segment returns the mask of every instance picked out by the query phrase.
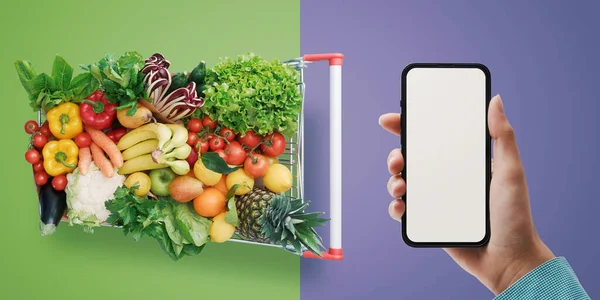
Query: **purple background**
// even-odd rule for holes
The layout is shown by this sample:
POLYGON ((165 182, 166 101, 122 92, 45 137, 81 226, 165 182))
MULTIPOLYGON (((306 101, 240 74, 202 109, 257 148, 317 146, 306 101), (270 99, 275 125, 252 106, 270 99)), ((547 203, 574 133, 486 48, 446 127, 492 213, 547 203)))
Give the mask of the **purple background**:
MULTIPOLYGON (((412 62, 482 62, 491 69, 493 94, 501 93, 509 119, 515 128, 529 183, 534 219, 541 237, 556 254, 567 257, 592 299, 600 296, 600 286, 594 284, 600 276, 599 242, 597 214, 600 210, 597 173, 600 163, 597 153, 600 140, 599 96, 597 90, 600 85, 599 6, 591 1, 505 1, 440 1, 349 0, 341 1, 301 0, 301 53, 342 52, 346 55, 343 72, 344 155, 343 160, 343 244, 346 257, 341 263, 302 259, 301 299, 488 299, 494 296, 473 277, 464 272, 440 249, 412 249, 401 242, 400 225, 389 218, 387 212, 390 197, 386 190, 387 174, 386 161, 388 152, 399 145, 399 138, 382 130, 376 121, 382 113, 399 111, 400 75, 404 66, 412 62)), ((328 212, 328 76, 327 63, 309 66, 306 78, 307 85, 305 170, 307 199, 312 200, 312 208, 328 212)), ((321 229, 326 242, 329 233, 321 229)))

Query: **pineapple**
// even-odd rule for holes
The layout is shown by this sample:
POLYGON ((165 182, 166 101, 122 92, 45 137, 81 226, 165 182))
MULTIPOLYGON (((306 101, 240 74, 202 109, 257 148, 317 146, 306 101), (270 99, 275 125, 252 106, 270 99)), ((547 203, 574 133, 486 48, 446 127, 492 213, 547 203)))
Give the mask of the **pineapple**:
POLYGON ((320 247, 322 247, 321 238, 312 227, 321 225, 329 219, 319 218, 322 213, 305 213, 304 210, 309 204, 300 200, 291 200, 283 193, 277 194, 262 188, 255 187, 250 192, 236 198, 236 206, 239 221, 237 232, 242 239, 265 243, 279 244, 283 246, 292 245, 299 254, 302 246, 321 257, 320 247))

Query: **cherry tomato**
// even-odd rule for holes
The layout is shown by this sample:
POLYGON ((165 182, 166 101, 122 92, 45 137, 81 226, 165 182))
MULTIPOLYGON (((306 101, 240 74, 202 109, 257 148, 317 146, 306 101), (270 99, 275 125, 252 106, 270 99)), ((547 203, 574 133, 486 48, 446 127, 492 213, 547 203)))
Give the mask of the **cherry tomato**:
POLYGON ((189 120, 188 125, 188 130, 192 132, 197 133, 201 131, 202 129, 203 124, 202 120, 201 120, 197 118, 193 118, 189 120))
POLYGON ((40 153, 35 149, 31 149, 27 151, 25 155, 26 161, 33 165, 39 162, 40 162, 41 158, 40 153))
POLYGON ((113 142, 117 143, 116 140, 115 133, 112 131, 110 131, 106 133, 107 137, 113 141, 113 142))
POLYGON ((222 138, 218 137, 214 136, 216 137, 212 137, 209 141, 209 146, 212 151, 216 151, 224 148, 225 144, 224 140, 222 138))
POLYGON ((24 128, 26 132, 26 133, 31 134, 39 130, 39 126, 37 122, 33 120, 30 120, 25 123, 24 128))
POLYGON ((224 151, 223 149, 220 149, 214 152, 218 153, 217 154, 227 162, 227 155, 224 151))
POLYGON ((201 154, 202 154, 208 151, 209 147, 209 142, 207 141, 200 141, 200 140, 195 144, 194 149, 195 151, 200 153, 201 154))
POLYGON ((42 149, 46 144, 48 141, 47 137, 44 135, 40 133, 35 133, 32 138, 32 143, 34 147, 38 149, 42 149))
POLYGON ((196 132, 188 132, 188 136, 187 143, 188 145, 193 146, 198 142, 198 136, 196 132))
POLYGON ((119 127, 121 128, 116 128, 110 131, 114 134, 113 135, 115 140, 114 141, 115 143, 119 142, 120 139, 127 133, 127 129, 123 127, 119 127))
POLYGON ((65 189, 67 184, 67 179, 64 175, 60 175, 53 178, 52 183, 53 188, 57 191, 61 191, 65 189))
POLYGON ((250 176, 254 178, 259 178, 263 177, 266 173, 269 166, 269 162, 265 156, 258 154, 253 154, 245 159, 244 166, 244 171, 250 176))
POLYGON ((238 136, 237 140, 244 146, 249 149, 251 149, 255 147, 260 143, 260 138, 255 132, 251 130, 252 131, 247 131, 244 135, 238 134, 238 136))
POLYGON ((91 137, 88 132, 82 132, 75 136, 74 140, 75 142, 79 148, 85 148, 90 146, 92 142, 91 137))
POLYGON ((242 165, 244 162, 246 158, 246 153, 243 149, 239 142, 233 141, 228 144, 224 149, 224 151, 227 156, 226 162, 230 165, 242 165))
POLYGON ((34 172, 36 173, 44 171, 43 161, 41 159, 40 161, 32 165, 33 169, 34 172))
POLYGON ((232 141, 235 139, 235 134, 232 129, 226 128, 222 128, 220 131, 220 136, 231 142, 232 141))
POLYGON ((43 125, 39 128, 39 132, 46 136, 46 137, 50 137, 52 134, 50 130, 49 131, 49 126, 47 121, 42 124, 43 125))
POLYGON ((47 173, 43 171, 40 171, 35 173, 34 178, 35 183, 40 186, 46 184, 49 178, 47 173))
POLYGON ((208 127, 208 128, 212 129, 216 128, 217 124, 217 122, 212 120, 207 114, 202 120, 202 124, 204 127, 208 127))
POLYGON ((286 141, 284 137, 279 133, 275 133, 268 135, 264 138, 263 142, 260 146, 260 148, 265 155, 268 156, 276 157, 282 154, 285 150, 286 145, 286 141))

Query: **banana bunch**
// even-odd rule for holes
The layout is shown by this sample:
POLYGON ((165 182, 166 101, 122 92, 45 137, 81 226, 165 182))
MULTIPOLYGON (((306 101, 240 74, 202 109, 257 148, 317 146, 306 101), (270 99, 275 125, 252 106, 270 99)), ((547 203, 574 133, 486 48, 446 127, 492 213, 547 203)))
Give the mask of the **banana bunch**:
POLYGON ((191 171, 186 159, 193 149, 187 144, 188 134, 187 130, 183 125, 177 124, 149 123, 135 129, 129 132, 122 137, 116 145, 122 153, 124 162, 123 166, 119 168, 118 173, 124 175, 136 172, 169 167, 178 175, 184 175, 191 171))

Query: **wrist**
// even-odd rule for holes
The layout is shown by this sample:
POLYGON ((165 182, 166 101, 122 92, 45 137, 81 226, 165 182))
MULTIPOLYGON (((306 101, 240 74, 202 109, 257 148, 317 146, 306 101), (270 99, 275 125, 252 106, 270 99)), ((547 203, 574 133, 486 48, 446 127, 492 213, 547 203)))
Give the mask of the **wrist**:
POLYGON ((543 242, 539 241, 525 254, 523 256, 513 260, 509 263, 501 275, 492 286, 492 291, 495 295, 499 295, 501 293, 534 269, 548 261, 556 257, 551 251, 543 242))

